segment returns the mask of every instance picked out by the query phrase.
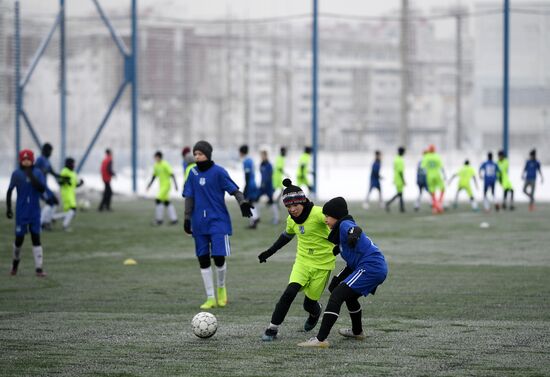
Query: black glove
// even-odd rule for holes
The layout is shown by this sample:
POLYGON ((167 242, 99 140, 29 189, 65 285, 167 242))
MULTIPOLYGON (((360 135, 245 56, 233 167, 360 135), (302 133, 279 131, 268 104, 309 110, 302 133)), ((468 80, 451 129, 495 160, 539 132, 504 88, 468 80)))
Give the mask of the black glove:
POLYGON ((340 247, 339 245, 335 245, 332 251, 333 255, 336 256, 340 253, 340 247))
POLYGON ((191 220, 187 219, 185 219, 183 224, 185 233, 190 234, 192 234, 191 224, 191 220))
POLYGON ((8 219, 12 219, 13 217, 13 213, 11 208, 7 208, 7 210, 6 215, 8 219))
POLYGON ((268 250, 265 251, 259 254, 258 257, 260 263, 266 263, 267 259, 275 253, 273 251, 268 249, 268 250))
POLYGON ((252 214, 251 209, 255 208, 253 207, 251 203, 247 201, 243 201, 240 205, 241 213, 243 217, 252 217, 252 214))
POLYGON ((349 229, 347 238, 347 242, 350 247, 353 248, 355 247, 359 238, 362 233, 362 229, 358 226, 356 226, 349 229))

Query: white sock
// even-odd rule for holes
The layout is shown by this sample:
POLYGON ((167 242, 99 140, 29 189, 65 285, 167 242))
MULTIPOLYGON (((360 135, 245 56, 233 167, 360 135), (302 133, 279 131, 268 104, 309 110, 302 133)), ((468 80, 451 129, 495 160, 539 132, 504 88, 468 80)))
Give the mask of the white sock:
POLYGON ((168 213, 169 217, 172 222, 177 221, 177 215, 176 210, 173 204, 171 202, 168 207, 168 213))
POLYGON ((260 215, 259 216, 260 212, 259 211, 258 204, 256 204, 255 208, 251 209, 252 215, 251 219, 259 219, 260 215))
POLYGON ((51 219, 57 219, 55 220, 63 218, 64 219, 67 215, 68 212, 60 212, 56 213, 52 213, 51 219))
POLYGON ((217 276, 217 284, 218 288, 226 287, 225 286, 225 280, 227 268, 227 263, 224 263, 224 265, 220 267, 216 266, 217 276))
POLYGON ((478 206, 476 201, 475 200, 471 200, 471 206, 473 210, 477 210, 478 206))
POLYGON ((52 208, 50 205, 46 205, 42 208, 41 215, 41 221, 40 219, 41 224, 49 223, 51 220, 51 214, 52 208))
POLYGON ((486 198, 488 197, 485 197, 483 203, 484 205, 484 209, 488 211, 490 208, 490 204, 488 199, 486 198))
POLYGON ((48 212, 48 219, 47 217, 46 222, 50 223, 52 222, 53 216, 57 210, 57 206, 55 205, 51 206, 50 207, 50 212, 48 212))
POLYGON ((42 246, 33 246, 32 251, 33 249, 33 254, 35 262, 35 268, 37 269, 42 268, 43 258, 43 250, 42 246))
POLYGON ((268 327, 270 329, 276 330, 278 329, 278 325, 276 325, 272 323, 270 323, 268 327))
POLYGON ((21 254, 21 247, 16 247, 14 243, 13 245, 13 259, 16 260, 20 260, 21 254))
POLYGON ((213 276, 212 271, 210 267, 207 268, 201 269, 201 273, 207 297, 210 298, 215 298, 214 289, 213 276))
POLYGON ((65 217, 63 223, 63 228, 68 228, 71 222, 75 215, 76 211, 73 209, 72 209, 65 213, 65 217))
POLYGON ((157 204, 155 208, 155 219, 157 222, 161 222, 163 221, 164 213, 164 206, 161 202, 160 204, 157 204))
POLYGON ((279 224, 279 206, 275 203, 271 205, 271 207, 273 215, 273 223, 277 224, 278 222, 279 224))

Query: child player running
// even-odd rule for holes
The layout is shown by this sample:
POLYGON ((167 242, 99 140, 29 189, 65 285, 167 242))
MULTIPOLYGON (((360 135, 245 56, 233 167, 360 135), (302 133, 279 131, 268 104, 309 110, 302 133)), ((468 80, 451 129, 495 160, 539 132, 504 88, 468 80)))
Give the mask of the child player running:
POLYGON ((290 179, 285 179, 282 184, 286 187, 281 198, 289 213, 286 228, 270 248, 258 255, 259 261, 263 263, 280 249, 291 241, 294 236, 298 236, 296 258, 290 276, 288 285, 278 301, 272 314, 271 321, 269 325, 262 336, 262 341, 272 341, 277 338, 279 327, 282 323, 299 291, 303 290, 305 295, 303 306, 309 315, 304 325, 304 331, 310 331, 315 327, 322 312, 321 306, 318 302, 328 281, 331 272, 335 266, 335 258, 332 244, 328 241, 329 229, 325 223, 322 208, 313 204, 306 196, 304 192, 300 187, 293 185, 290 179))
POLYGON ((358 301, 359 297, 374 294, 378 286, 384 282, 388 271, 385 259, 378 247, 362 231, 348 213, 348 208, 345 199, 341 197, 336 197, 327 202, 323 207, 323 211, 327 224, 331 229, 328 239, 336 244, 334 254, 340 253, 347 264, 340 274, 334 277, 329 287, 331 294, 326 307, 317 336, 298 344, 298 346, 327 348, 329 344, 326 339, 339 316, 341 306, 345 301, 351 318, 352 328, 340 329, 339 334, 345 337, 361 340, 365 338, 361 321, 361 305, 358 301))

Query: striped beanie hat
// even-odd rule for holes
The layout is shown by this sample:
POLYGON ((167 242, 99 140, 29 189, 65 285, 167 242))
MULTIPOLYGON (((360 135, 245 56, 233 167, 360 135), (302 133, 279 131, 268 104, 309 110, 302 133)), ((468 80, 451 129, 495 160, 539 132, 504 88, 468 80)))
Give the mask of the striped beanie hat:
POLYGON ((304 192, 300 187, 293 185, 291 179, 285 178, 282 183, 286 187, 283 192, 282 195, 283 204, 286 206, 298 204, 304 204, 309 201, 306 196, 304 192))

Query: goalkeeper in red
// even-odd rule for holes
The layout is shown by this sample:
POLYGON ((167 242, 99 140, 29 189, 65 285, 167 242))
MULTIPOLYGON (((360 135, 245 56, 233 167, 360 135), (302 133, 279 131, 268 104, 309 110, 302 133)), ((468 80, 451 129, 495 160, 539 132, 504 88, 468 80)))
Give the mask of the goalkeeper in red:
POLYGON ((365 338, 361 322, 362 309, 358 300, 361 296, 374 295, 378 286, 385 281, 388 271, 385 259, 378 247, 362 232, 348 212, 347 204, 344 198, 336 197, 327 202, 323 207, 326 224, 332 229, 327 239, 336 245, 333 252, 335 255, 339 253, 346 262, 346 266, 338 275, 333 278, 329 287, 331 294, 325 309, 318 334, 307 341, 297 344, 302 347, 315 347, 326 348, 330 345, 326 339, 339 316, 341 306, 345 301, 351 318, 352 328, 339 329, 339 334, 345 337, 361 340, 365 338))
POLYGON ((214 163, 211 159, 213 148, 207 141, 198 141, 193 148, 193 154, 197 165, 192 167, 184 185, 183 196, 185 200, 185 210, 184 231, 193 236, 195 243, 195 250, 199 263, 207 299, 199 308, 204 309, 210 309, 217 306, 224 307, 227 303, 227 294, 225 282, 227 268, 226 259, 231 253, 229 238, 232 233, 231 220, 224 200, 226 192, 235 197, 240 206, 243 217, 252 217, 251 204, 245 200, 243 194, 224 168, 214 163), (214 291, 213 273, 211 267, 211 259, 214 260, 217 276, 217 300, 214 291))
POLYGON ((335 257, 332 252, 333 246, 328 240, 329 229, 325 223, 321 207, 314 205, 306 196, 304 192, 300 187, 293 185, 290 179, 285 179, 282 184, 286 187, 282 195, 282 200, 288 211, 286 228, 270 248, 258 255, 260 263, 265 263, 267 259, 297 236, 297 247, 296 258, 290 276, 288 285, 276 305, 269 325, 262 336, 262 341, 274 341, 277 337, 278 331, 299 291, 303 291, 305 295, 303 307, 309 315, 304 325, 304 331, 310 331, 315 327, 322 312, 321 307, 318 301, 322 295, 331 273, 335 266, 335 257))

